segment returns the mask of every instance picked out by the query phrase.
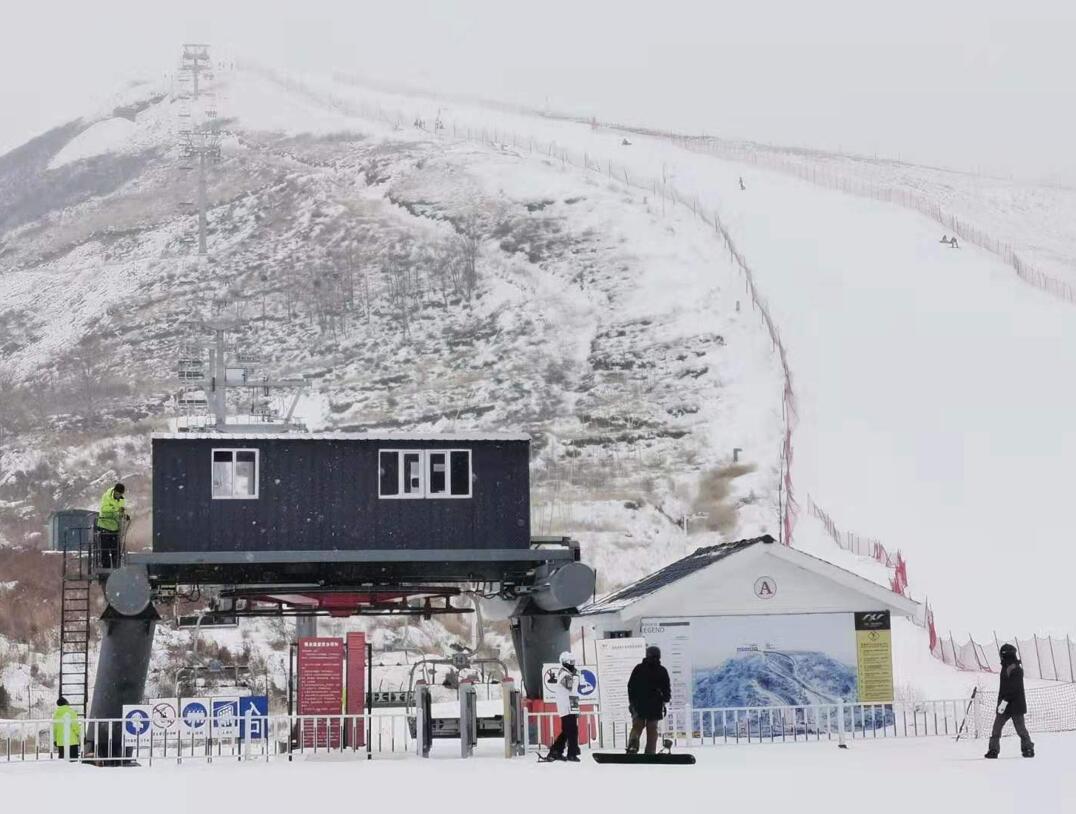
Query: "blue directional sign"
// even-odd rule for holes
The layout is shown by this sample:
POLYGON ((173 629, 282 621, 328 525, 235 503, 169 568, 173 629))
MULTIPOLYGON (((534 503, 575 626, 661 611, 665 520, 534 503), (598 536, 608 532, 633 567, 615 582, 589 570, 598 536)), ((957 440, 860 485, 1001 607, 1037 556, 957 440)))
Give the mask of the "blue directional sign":
POLYGON ((248 736, 248 723, 250 728, 249 737, 252 741, 266 738, 267 734, 266 730, 267 726, 266 718, 268 714, 268 696, 248 696, 239 698, 239 737, 245 740, 248 736))

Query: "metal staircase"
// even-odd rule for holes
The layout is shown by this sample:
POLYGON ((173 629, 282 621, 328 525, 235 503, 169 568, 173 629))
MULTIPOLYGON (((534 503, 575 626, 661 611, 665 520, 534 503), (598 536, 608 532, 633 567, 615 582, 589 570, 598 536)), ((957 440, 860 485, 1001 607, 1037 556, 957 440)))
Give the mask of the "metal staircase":
POLYGON ((59 691, 82 716, 86 715, 89 698, 88 692, 91 586, 94 576, 90 540, 93 530, 71 529, 75 534, 65 542, 62 565, 59 691))

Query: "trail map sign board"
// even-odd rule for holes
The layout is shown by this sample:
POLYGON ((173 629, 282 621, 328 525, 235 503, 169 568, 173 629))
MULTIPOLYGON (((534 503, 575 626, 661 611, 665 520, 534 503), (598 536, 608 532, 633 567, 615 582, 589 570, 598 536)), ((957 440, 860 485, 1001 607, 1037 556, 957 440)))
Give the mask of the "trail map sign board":
POLYGON ((641 662, 645 654, 646 640, 642 638, 617 638, 615 639, 601 639, 596 642, 598 669, 601 680, 599 686, 600 705, 603 722, 620 724, 631 721, 627 688, 628 680, 634 667, 641 662))
POLYGON ((333 637, 306 637, 298 641, 298 698, 297 711, 300 716, 321 716, 299 722, 300 734, 306 747, 327 746, 340 747, 340 716, 343 710, 344 640, 333 637))
POLYGON ((875 612, 858 612, 854 614, 857 660, 858 700, 862 703, 889 703, 894 700, 890 614, 887 610, 875 612))
POLYGON ((661 649, 662 661, 670 676, 671 699, 669 707, 673 709, 685 709, 692 706, 693 688, 693 672, 691 622, 686 619, 667 619, 651 620, 643 619, 640 630, 648 644, 656 645, 661 649))

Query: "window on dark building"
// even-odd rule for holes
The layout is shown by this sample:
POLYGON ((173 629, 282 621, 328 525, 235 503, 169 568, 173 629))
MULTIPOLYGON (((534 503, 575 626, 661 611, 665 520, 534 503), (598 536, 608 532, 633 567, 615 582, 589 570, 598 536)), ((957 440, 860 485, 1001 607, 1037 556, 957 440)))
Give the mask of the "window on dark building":
POLYGON ((256 499, 259 495, 259 451, 251 449, 212 449, 212 499, 256 499))
POLYGON ((471 498, 471 450, 379 450, 379 496, 384 498, 471 498))
POLYGON ((379 455, 379 497, 393 497, 399 495, 399 476, 398 453, 393 450, 380 450, 379 455))

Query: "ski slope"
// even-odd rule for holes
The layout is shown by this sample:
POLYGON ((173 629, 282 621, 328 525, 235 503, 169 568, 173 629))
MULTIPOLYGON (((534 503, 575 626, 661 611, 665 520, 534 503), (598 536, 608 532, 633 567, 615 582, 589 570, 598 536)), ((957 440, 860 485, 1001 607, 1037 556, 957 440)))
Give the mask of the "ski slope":
POLYGON ((454 741, 437 741, 429 761, 410 756, 367 761, 335 756, 271 762, 196 761, 112 770, 53 762, 0 765, 0 782, 11 810, 50 812, 68 808, 75 799, 81 814, 96 814, 144 806, 159 814, 232 810, 282 812, 359 807, 373 811, 452 810, 500 810, 514 814, 547 813, 552 810, 623 812, 712 809, 716 798, 724 810, 822 812, 867 806, 873 814, 945 811, 955 806, 982 814, 1009 814, 1017 811, 1052 814, 1072 811, 1076 805, 1076 779, 1069 768, 1076 755, 1076 739, 1071 736, 1037 736, 1035 760, 1021 759, 1014 738, 1003 739, 1001 760, 985 761, 983 741, 954 741, 949 737, 856 741, 840 751, 833 742, 738 745, 696 749, 696 766, 597 766, 585 750, 580 764, 538 764, 530 755, 508 761, 496 754, 499 742, 481 740, 478 757, 461 761, 454 741))
MULTIPOLYGON (((1072 612, 1067 590, 1074 563, 1067 513, 1076 436, 1070 425, 1076 404, 1076 309, 1024 285, 998 258, 973 247, 953 249, 938 242, 943 229, 918 213, 816 187, 805 181, 686 151, 664 139, 631 135, 627 146, 621 133, 519 113, 369 90, 339 81, 310 79, 307 86, 325 103, 377 105, 399 114, 404 127, 416 116, 431 121, 438 115, 462 134, 468 128, 505 143, 554 142, 602 166, 611 159, 637 178, 658 178, 721 216, 750 265, 788 348, 799 404, 793 477, 800 497, 813 496, 842 525, 906 552, 913 595, 930 598, 941 625, 981 636, 1067 632, 1072 612)), ((817 524, 804 523, 804 545, 819 546, 817 524)))

